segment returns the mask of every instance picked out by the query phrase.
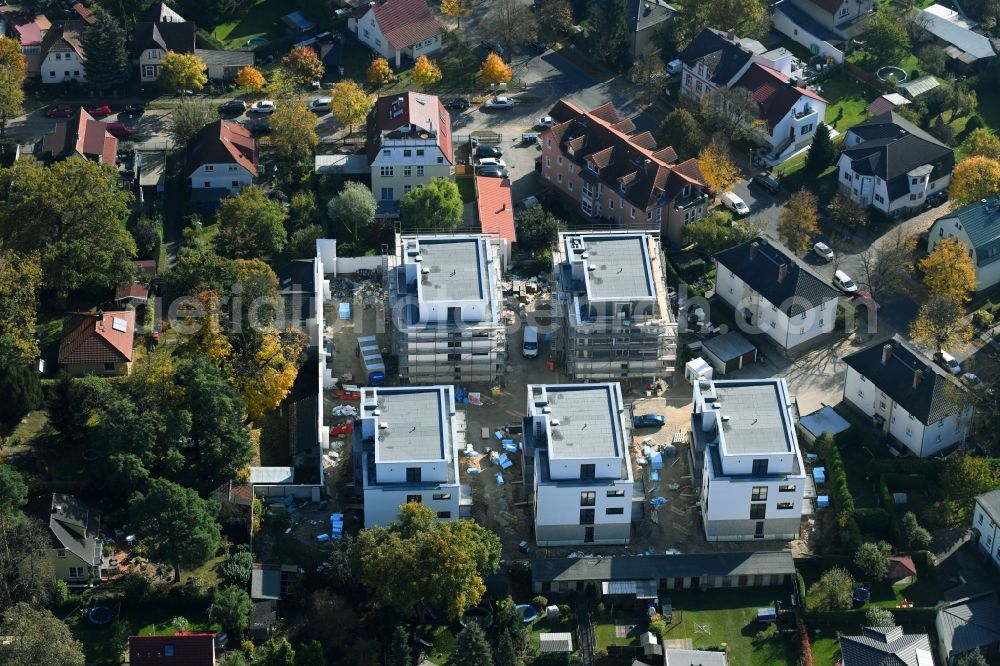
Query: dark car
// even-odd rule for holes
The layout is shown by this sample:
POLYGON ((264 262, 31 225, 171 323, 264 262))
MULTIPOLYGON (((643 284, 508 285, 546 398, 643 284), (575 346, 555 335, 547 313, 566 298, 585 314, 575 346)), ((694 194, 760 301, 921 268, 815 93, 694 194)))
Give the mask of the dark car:
POLYGON ((451 100, 446 104, 446 108, 463 111, 469 108, 470 104, 469 100, 465 98, 459 97, 451 100))
POLYGON ((247 108, 246 103, 242 100, 231 100, 224 103, 219 106, 219 113, 229 115, 236 115, 243 114, 247 108))
POLYGON ((481 145, 476 149, 475 156, 477 158, 500 158, 503 156, 503 152, 499 147, 481 145))
POLYGON ((776 179, 768 173, 764 172, 753 175, 752 182, 758 185, 773 194, 780 191, 780 185, 776 179))
POLYGON ((269 120, 266 118, 255 118, 237 121, 255 136, 263 136, 271 133, 271 129, 269 125, 269 120))
POLYGON ((633 428, 662 428, 665 424, 665 419, 663 416, 654 414, 646 414, 642 415, 633 416, 633 428))
POLYGON ((508 170, 504 167, 488 166, 490 167, 483 167, 477 171, 477 175, 487 177, 504 178, 508 177, 508 170))
POLYGON ((546 52, 548 48, 546 44, 538 41, 529 41, 524 44, 525 48, 528 52, 540 55, 546 52))
POLYGON ((480 48, 484 55, 487 55, 491 52, 496 53, 501 59, 505 59, 505 52, 497 39, 489 39, 481 41, 480 48))
POLYGON ((125 107, 120 113, 119 115, 134 117, 143 115, 145 111, 145 108, 143 104, 130 104, 125 107))
POLYGON ((947 191, 943 190, 928 196, 925 201, 927 206, 931 208, 936 207, 944 203, 947 199, 947 191))
POLYGON ((68 118, 72 116, 74 112, 72 106, 68 104, 60 104, 51 108, 47 112, 47 116, 50 118, 68 118))

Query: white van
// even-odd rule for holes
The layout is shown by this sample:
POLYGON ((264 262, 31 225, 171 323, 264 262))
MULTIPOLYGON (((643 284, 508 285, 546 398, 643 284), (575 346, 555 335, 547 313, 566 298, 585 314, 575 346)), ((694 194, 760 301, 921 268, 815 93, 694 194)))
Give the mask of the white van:
POLYGON ((962 371, 960 363, 949 353, 943 350, 939 350, 935 355, 934 358, 937 363, 953 375, 960 375, 962 371))
POLYGON ((732 192, 727 192, 720 195, 720 200, 725 207, 735 214, 741 216, 746 215, 750 213, 750 209, 741 197, 732 192))
POLYGON ((837 270, 834 275, 834 285, 841 289, 843 291, 849 294, 852 294, 858 291, 858 287, 848 275, 841 270, 837 270))
POLYGON ((538 330, 536 326, 529 326, 531 325, 525 327, 523 335, 522 354, 525 358, 534 358, 538 356, 538 330))

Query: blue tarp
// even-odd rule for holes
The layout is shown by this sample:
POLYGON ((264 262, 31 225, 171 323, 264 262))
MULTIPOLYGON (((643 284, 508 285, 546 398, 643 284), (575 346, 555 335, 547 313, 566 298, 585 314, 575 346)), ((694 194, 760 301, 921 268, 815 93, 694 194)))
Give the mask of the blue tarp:
POLYGON ((351 304, 347 302, 343 302, 339 304, 338 313, 339 319, 344 320, 351 320, 351 304))

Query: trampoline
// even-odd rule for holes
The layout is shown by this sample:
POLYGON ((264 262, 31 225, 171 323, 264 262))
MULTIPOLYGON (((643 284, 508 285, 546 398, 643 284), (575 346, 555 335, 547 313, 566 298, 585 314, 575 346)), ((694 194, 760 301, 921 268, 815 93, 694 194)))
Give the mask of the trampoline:
POLYGON ((493 617, 492 613, 489 609, 479 606, 468 608, 460 619, 460 624, 465 627, 473 623, 479 624, 480 627, 484 629, 488 628, 492 625, 493 617))
POLYGON ((95 606, 88 610, 86 614, 88 621, 95 625, 102 625, 110 623, 113 619, 113 612, 108 606, 95 606))
POLYGON ((529 604, 520 604, 515 606, 515 610, 520 614, 524 623, 528 623, 532 622, 538 618, 538 612, 534 607, 529 604))
POLYGON ((905 82, 907 79, 907 74, 902 68, 894 66, 886 66, 879 69, 876 73, 876 77, 881 81, 896 85, 905 82))
POLYGON ((871 590, 862 586, 858 586, 854 591, 852 596, 855 606, 863 606, 871 599, 871 590))

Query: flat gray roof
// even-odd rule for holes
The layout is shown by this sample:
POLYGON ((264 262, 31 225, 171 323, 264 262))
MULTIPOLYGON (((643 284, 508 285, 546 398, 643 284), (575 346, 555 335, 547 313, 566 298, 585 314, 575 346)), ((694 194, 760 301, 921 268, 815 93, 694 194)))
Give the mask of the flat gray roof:
POLYGON ((430 239, 420 238, 421 271, 428 268, 430 273, 421 275, 422 297, 423 301, 464 301, 484 298, 484 286, 481 281, 481 272, 479 246, 480 240, 476 238, 444 239, 430 239))
POLYGON ((724 362, 736 359, 743 355, 751 352, 755 349, 754 345, 737 331, 731 331, 722 335, 707 339, 703 342, 703 346, 710 351, 718 358, 724 362))
POLYGON ((760 575, 792 575, 796 572, 790 551, 766 551, 764 552, 717 553, 641 556, 615 556, 601 557, 535 559, 530 562, 533 582, 641 580, 645 579, 664 580, 677 577, 760 575))
POLYGON ((732 454, 777 453, 791 451, 785 416, 787 412, 776 382, 746 383, 742 382, 730 384, 720 382, 715 384, 716 394, 721 407, 718 411, 723 419, 723 429, 726 452, 732 454))
POLYGON ((551 425, 551 439, 549 444, 550 458, 603 458, 618 457, 621 450, 617 440, 620 436, 620 429, 614 428, 614 419, 619 418, 614 403, 614 392, 609 384, 571 386, 546 386, 548 405, 550 409, 550 425, 554 419, 560 425, 551 425))
POLYGON ((394 462, 440 460, 445 458, 445 434, 442 429, 443 397, 439 389, 378 391, 377 402, 380 413, 378 417, 379 425, 386 424, 387 428, 379 428, 377 435, 377 458, 379 462, 394 462))
POLYGON ((588 270, 588 281, 593 298, 609 299, 613 298, 630 299, 652 298, 654 294, 652 270, 644 245, 645 237, 641 235, 632 236, 584 236, 585 249, 588 255, 587 265, 595 270, 588 270))

